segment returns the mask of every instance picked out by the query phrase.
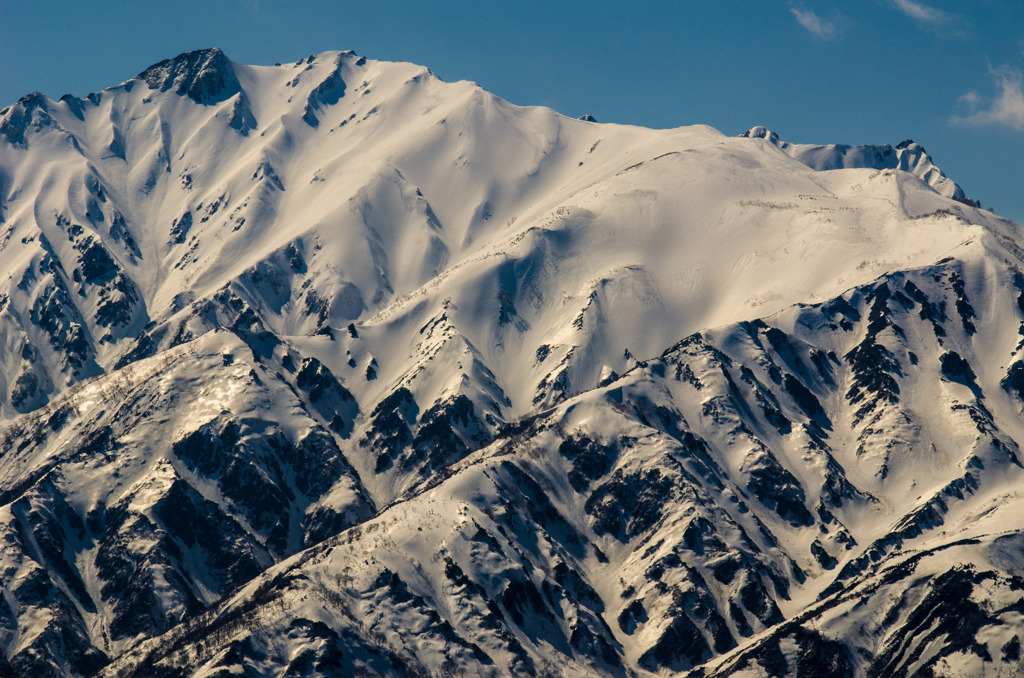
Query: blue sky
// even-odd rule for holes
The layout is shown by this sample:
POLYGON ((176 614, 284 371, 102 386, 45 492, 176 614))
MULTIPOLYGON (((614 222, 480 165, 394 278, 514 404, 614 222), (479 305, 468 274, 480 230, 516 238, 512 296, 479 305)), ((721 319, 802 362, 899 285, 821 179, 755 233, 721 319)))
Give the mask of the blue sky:
POLYGON ((1019 0, 853 0, 841 3, 818 0, 696 0, 613 2, 470 0, 427 1, 219 0, 164 2, 116 0, 0 0, 0 107, 35 89, 55 98, 66 92, 81 96, 128 79, 152 63, 190 49, 218 45, 236 62, 268 64, 331 49, 352 49, 371 58, 412 61, 429 67, 446 80, 470 79, 514 103, 546 105, 573 117, 589 112, 601 121, 669 127, 703 122, 732 135, 761 123, 796 143, 897 143, 909 137, 924 145, 940 167, 987 207, 1024 224, 1024 93, 1024 4, 1019 0))

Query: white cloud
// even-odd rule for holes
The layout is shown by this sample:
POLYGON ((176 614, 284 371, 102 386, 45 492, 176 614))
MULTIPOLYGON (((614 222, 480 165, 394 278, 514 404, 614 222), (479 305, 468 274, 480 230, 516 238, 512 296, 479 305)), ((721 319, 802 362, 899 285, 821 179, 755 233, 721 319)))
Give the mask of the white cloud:
POLYGON ((965 104, 972 108, 972 110, 976 108, 980 100, 980 97, 976 91, 972 90, 959 97, 958 102, 965 104))
POLYGON ((892 4, 909 17, 918 21, 935 26, 942 25, 949 21, 950 15, 943 11, 912 0, 891 0, 892 4))
POLYGON ((954 122, 976 125, 1000 125, 1024 131, 1024 75, 1021 71, 1009 68, 1002 68, 991 72, 1000 93, 988 102, 982 102, 981 98, 975 91, 970 91, 960 97, 960 102, 968 107, 970 114, 963 116, 953 116, 954 122))
POLYGON ((791 12, 801 26, 818 37, 824 40, 828 40, 835 36, 837 32, 836 25, 832 22, 827 22, 811 11, 805 11, 795 8, 790 8, 791 12))

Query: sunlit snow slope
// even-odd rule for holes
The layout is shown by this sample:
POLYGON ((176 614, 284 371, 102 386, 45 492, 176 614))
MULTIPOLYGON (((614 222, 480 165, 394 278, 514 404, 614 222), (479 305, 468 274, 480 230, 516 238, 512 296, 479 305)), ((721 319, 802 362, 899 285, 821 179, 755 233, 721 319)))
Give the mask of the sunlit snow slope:
POLYGON ((919 147, 794 147, 761 127, 731 138, 705 126, 655 130, 570 119, 544 108, 518 108, 468 82, 444 83, 423 67, 331 52, 275 67, 241 66, 215 49, 185 53, 86 99, 30 94, 0 114, 0 285, 0 675, 639 675, 849 676, 1014 674, 1024 633, 1024 538, 1020 535, 1024 385, 1024 252, 1019 226, 974 207, 919 147))

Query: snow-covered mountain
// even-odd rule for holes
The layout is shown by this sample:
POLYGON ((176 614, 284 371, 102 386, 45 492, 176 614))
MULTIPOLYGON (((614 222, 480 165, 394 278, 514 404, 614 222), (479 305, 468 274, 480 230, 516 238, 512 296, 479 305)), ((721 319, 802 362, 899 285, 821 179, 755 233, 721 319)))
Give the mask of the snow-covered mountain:
POLYGON ((1013 675, 1024 629, 1021 443, 1024 439, 1024 249, 1019 226, 972 206, 916 144, 884 151, 789 145, 759 128, 733 138, 706 127, 654 130, 567 118, 547 109, 516 107, 468 82, 444 83, 423 67, 332 52, 273 67, 242 66, 213 48, 163 61, 123 84, 82 99, 31 94, 0 112, 0 321, 0 675, 678 675, 1013 675))
POLYGON ((876 145, 854 146, 838 144, 820 145, 794 144, 781 140, 776 133, 762 126, 756 126, 743 133, 742 137, 763 139, 776 146, 795 159, 813 169, 821 171, 849 168, 898 169, 914 174, 942 195, 972 206, 979 206, 972 200, 967 198, 960 186, 946 176, 934 163, 923 147, 912 140, 905 140, 894 148, 887 144, 880 146, 876 145))

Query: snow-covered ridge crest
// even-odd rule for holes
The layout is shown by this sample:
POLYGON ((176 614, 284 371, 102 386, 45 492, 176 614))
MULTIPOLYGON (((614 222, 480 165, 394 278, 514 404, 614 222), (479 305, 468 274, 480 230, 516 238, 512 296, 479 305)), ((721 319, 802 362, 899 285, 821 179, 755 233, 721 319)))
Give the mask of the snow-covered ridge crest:
POLYGON ((898 169, 913 173, 942 195, 967 204, 976 204, 971 199, 967 198, 960 186, 950 179, 937 167, 921 145, 909 140, 903 141, 895 147, 888 145, 868 145, 854 146, 839 144, 820 145, 796 144, 781 140, 776 133, 762 126, 756 126, 743 133, 740 137, 762 139, 776 146, 800 162, 816 170, 822 171, 849 168, 898 169))

